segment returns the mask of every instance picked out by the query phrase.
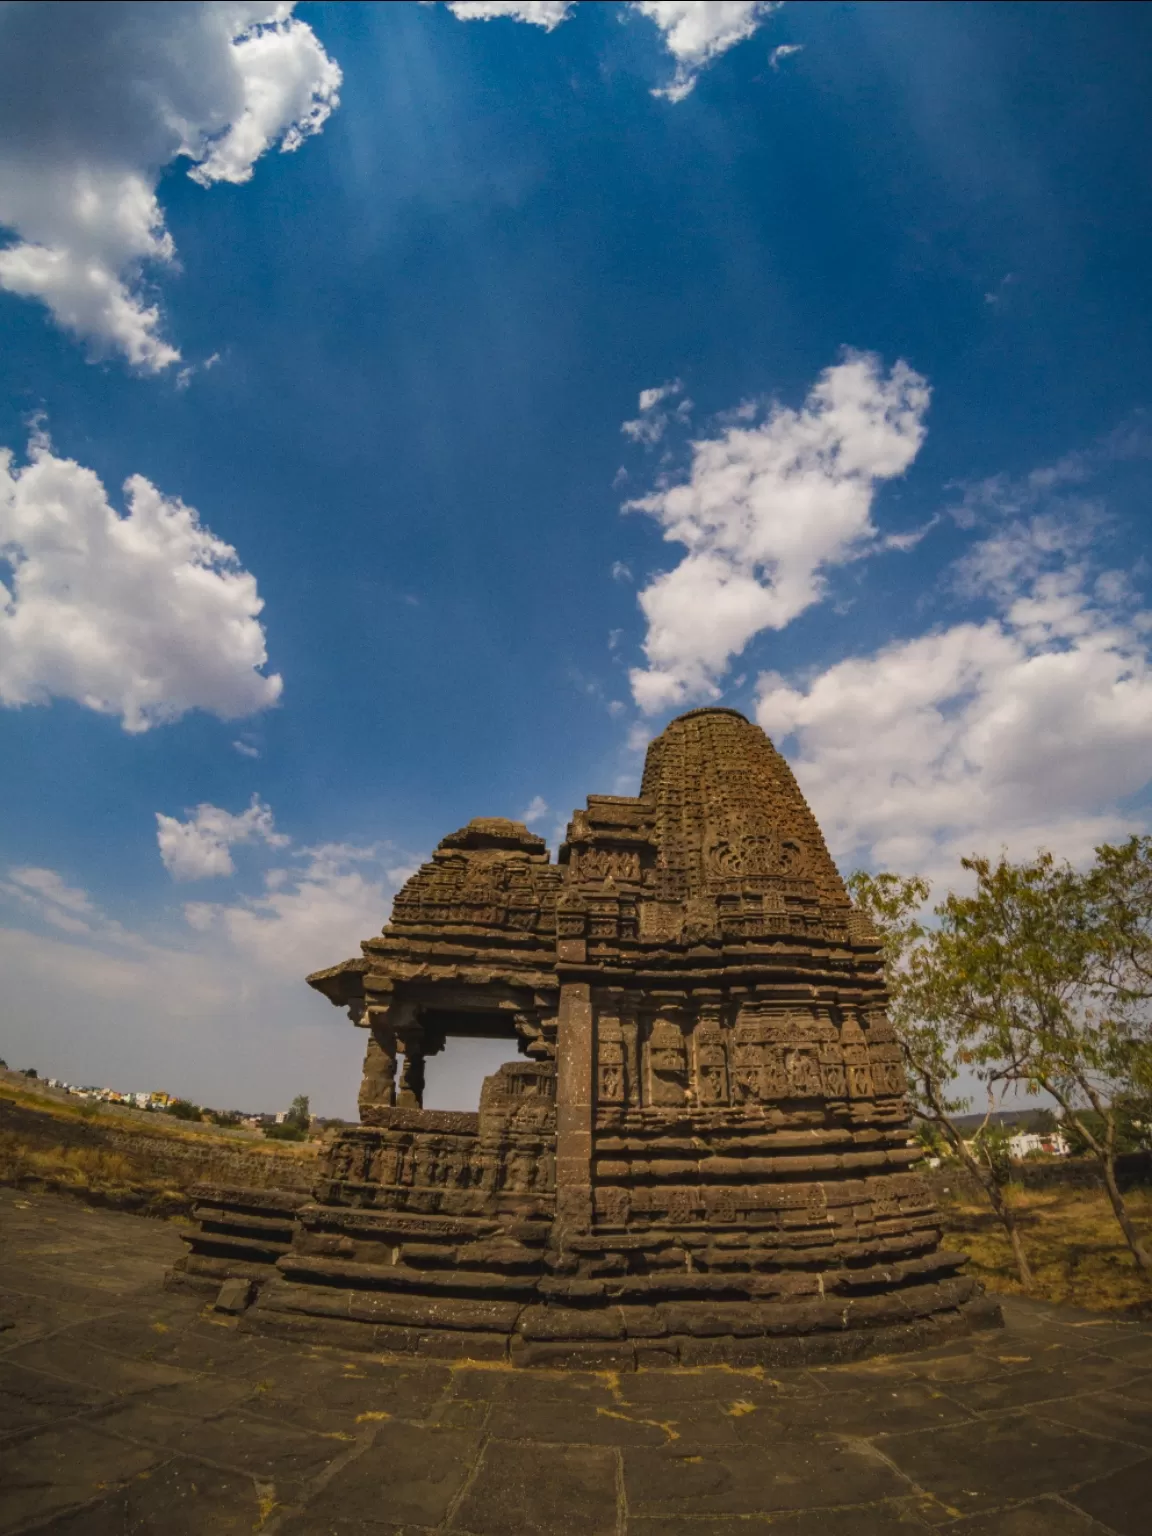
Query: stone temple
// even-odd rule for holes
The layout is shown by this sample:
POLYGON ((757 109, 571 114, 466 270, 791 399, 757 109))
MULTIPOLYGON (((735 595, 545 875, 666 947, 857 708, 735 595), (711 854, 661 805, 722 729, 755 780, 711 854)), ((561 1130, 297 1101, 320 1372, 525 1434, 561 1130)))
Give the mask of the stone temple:
POLYGON ((649 747, 639 797, 593 795, 572 820, 555 864, 541 839, 510 819, 480 818, 448 836, 396 897, 390 923, 353 956, 307 980, 366 1033, 359 1123, 332 1135, 312 1197, 218 1188, 184 1264, 183 1281, 213 1287, 229 1276, 254 1283, 243 1327, 356 1347, 545 1365, 782 1364, 917 1347, 998 1321, 958 1254, 941 1249, 938 1214, 914 1163, 900 1052, 887 1019, 880 944, 866 917, 855 910, 790 769, 762 731, 733 709, 705 708, 680 716, 649 747), (505 1039, 517 1056, 484 1081, 477 1113, 423 1109, 424 1062, 462 1036, 505 1039))

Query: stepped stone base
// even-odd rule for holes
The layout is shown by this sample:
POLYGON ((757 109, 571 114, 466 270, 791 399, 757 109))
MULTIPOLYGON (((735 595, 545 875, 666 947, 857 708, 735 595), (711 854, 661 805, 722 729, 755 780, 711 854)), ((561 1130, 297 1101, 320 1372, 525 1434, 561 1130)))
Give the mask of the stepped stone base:
POLYGON ((270 1283, 239 1324, 244 1331, 374 1353, 413 1355, 421 1358, 502 1361, 521 1367, 633 1370, 637 1368, 718 1365, 773 1368, 845 1363, 877 1355, 919 1350, 1002 1325, 1001 1309, 970 1281, 958 1286, 951 1307, 939 1293, 909 1297, 906 1308, 884 1307, 884 1314, 851 1315, 848 1307, 772 1317, 753 1303, 718 1305, 679 1303, 663 1309, 616 1306, 580 1309, 501 1303, 472 1303, 455 1299, 403 1298, 371 1291, 337 1291, 328 1287, 270 1283))
POLYGON ((191 1194, 197 1203, 192 1213, 199 1226, 195 1231, 181 1234, 190 1251, 170 1268, 165 1277, 166 1290, 186 1289, 215 1295, 225 1280, 243 1278, 259 1286, 276 1273, 275 1262, 290 1249, 296 1228, 295 1212, 310 1199, 306 1194, 285 1190, 242 1188, 203 1183, 192 1186, 191 1194))

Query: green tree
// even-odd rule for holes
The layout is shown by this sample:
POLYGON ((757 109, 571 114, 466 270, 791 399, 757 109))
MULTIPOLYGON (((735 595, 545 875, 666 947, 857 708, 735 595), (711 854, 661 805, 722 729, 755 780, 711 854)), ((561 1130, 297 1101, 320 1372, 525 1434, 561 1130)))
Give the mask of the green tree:
POLYGON ((1123 1034, 1121 1113, 1134 1146, 1148 1146, 1152 1129, 1152 837, 1133 837, 1121 845, 1102 845, 1096 849, 1096 861, 1088 878, 1088 892, 1096 927, 1096 960, 1092 977, 1094 990, 1103 1008, 1116 1019, 1116 1034, 1123 1034))
POLYGON ((1098 925, 1098 943, 1094 981, 1099 989, 1111 998, 1114 1008, 1124 1010, 1147 1046, 1148 1005, 1152 1000, 1152 836, 1133 837, 1121 845, 1100 845, 1096 850, 1096 860, 1087 880, 1088 893, 1098 925))
POLYGON ((1031 1291, 1033 1276, 1014 1211, 1008 1199, 1003 1174, 1006 1161, 993 1155, 993 1144, 985 1137, 1000 1085, 988 1066, 986 1048, 977 1038, 970 1019, 947 1004, 948 989, 942 985, 941 935, 921 920, 930 892, 930 885, 923 877, 858 871, 846 882, 853 901, 871 920, 882 941, 891 1020, 901 1047, 913 1111, 935 1129, 983 1192, 1007 1236, 1022 1286, 1031 1291), (971 1098, 956 1093, 962 1065, 984 1080, 989 1097, 985 1122, 974 1138, 966 1138, 954 1118, 970 1109, 971 1098))
POLYGON ((203 1117, 200 1107, 189 1101, 178 1099, 166 1106, 166 1112, 173 1117, 186 1121, 201 1121, 203 1117))
POLYGON ((1099 1161, 1109 1202, 1140 1272, 1152 1283, 1152 1256, 1135 1227, 1116 1178, 1124 1091, 1142 1072, 1146 1058, 1138 999, 1110 973, 1115 936, 1100 895, 1099 865, 1085 877, 1044 851, 1032 860, 1013 865, 1004 856, 994 865, 986 858, 964 859, 963 866, 977 877, 973 896, 950 895, 938 909, 940 924, 930 977, 933 998, 941 1013, 964 1021, 967 1038, 974 1042, 971 1059, 1001 1081, 1048 1093, 1099 1161))
POLYGON ((305 1132, 297 1125, 286 1120, 278 1124, 270 1124, 264 1127, 264 1136, 269 1139, 298 1142, 305 1139, 305 1132))
POLYGON ((311 1123, 310 1104, 309 1097, 305 1095, 295 1097, 290 1108, 285 1117, 285 1122, 294 1126, 302 1131, 307 1132, 311 1123))
POLYGON ((914 1127, 914 1134, 926 1157, 940 1157, 948 1154, 949 1148, 941 1136, 937 1128, 932 1122, 917 1118, 914 1127))

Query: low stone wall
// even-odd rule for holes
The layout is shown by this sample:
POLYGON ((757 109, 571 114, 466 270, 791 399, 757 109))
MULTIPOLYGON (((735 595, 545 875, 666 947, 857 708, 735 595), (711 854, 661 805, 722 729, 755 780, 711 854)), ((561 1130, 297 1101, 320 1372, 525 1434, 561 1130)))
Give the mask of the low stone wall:
POLYGON ((318 1143, 306 1143, 290 1150, 204 1134, 184 1135, 143 1126, 113 1124, 99 1116, 88 1120, 79 1115, 42 1110, 0 1095, 0 1135, 9 1134, 29 1149, 82 1148, 122 1155, 142 1177, 169 1181, 180 1189, 197 1182, 309 1192, 318 1174, 318 1143))
MULTIPOLYGON (((1013 1165, 1010 1183, 1025 1190, 1078 1190, 1103 1188, 1103 1179, 1099 1163, 1094 1158, 1070 1157, 1027 1161, 1013 1165)), ((982 1190, 961 1165, 953 1163, 926 1172, 925 1176, 936 1198, 983 1198, 982 1190)), ((1122 1190, 1152 1185, 1152 1151, 1123 1154, 1117 1159, 1117 1177, 1122 1190)))

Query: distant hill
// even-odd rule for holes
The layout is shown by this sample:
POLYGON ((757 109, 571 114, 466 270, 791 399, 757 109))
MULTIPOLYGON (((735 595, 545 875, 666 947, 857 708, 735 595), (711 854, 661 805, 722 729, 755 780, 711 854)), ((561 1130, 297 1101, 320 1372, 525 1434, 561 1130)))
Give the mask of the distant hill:
MULTIPOLYGON (((997 1112, 987 1117, 988 1123, 1010 1129, 1031 1130, 1051 1129, 1050 1115, 1052 1111, 1034 1106, 1030 1108, 997 1112)), ((980 1112, 950 1117, 959 1130, 967 1134, 973 1133, 985 1122, 986 1116, 980 1112)))

